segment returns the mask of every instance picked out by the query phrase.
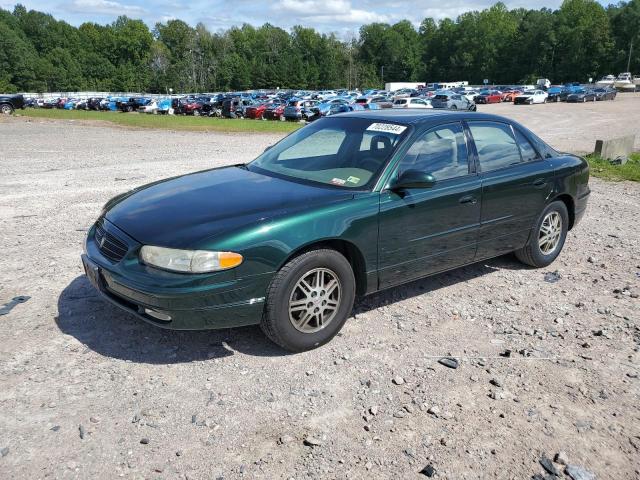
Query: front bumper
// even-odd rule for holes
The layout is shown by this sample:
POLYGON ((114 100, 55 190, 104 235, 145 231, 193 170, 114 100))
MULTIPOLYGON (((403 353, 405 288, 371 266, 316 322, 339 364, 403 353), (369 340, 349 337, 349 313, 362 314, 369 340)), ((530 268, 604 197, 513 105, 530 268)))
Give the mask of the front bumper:
POLYGON ((95 226, 87 234, 86 253, 81 256, 85 272, 90 282, 106 300, 144 321, 165 329, 190 330, 217 329, 257 324, 261 321, 266 292, 273 273, 237 278, 231 270, 210 275, 199 283, 190 284, 188 280, 202 276, 169 273, 139 265, 136 259, 139 245, 131 245, 130 253, 119 262, 115 263, 102 255, 94 240, 95 226))

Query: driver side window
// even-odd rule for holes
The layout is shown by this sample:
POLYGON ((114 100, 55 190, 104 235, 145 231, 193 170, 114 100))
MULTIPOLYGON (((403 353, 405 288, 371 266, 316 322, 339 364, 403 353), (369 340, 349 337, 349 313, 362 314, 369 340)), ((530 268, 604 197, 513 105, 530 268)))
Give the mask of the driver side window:
POLYGON ((407 170, 415 170, 432 174, 437 182, 467 175, 469 171, 468 153, 464 131, 461 125, 457 123, 447 125, 441 126, 427 132, 421 136, 413 143, 400 163, 398 171, 399 176, 407 170))

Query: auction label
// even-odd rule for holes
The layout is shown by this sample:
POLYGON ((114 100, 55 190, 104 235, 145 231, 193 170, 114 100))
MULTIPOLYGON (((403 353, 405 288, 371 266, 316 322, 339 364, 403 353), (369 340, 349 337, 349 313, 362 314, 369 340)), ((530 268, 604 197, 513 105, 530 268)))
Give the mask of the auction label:
POLYGON ((405 131, 407 127, 402 125, 393 124, 385 123, 373 123, 366 129, 369 131, 375 131, 395 134, 398 135, 405 131))

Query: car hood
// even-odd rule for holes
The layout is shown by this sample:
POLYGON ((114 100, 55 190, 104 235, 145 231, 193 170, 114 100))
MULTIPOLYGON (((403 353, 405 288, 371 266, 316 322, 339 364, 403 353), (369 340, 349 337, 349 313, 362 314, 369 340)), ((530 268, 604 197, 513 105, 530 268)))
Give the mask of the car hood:
POLYGON ((353 194, 344 190, 311 186, 251 172, 242 166, 233 166, 199 172, 157 182, 143 186, 114 198, 105 205, 106 218, 134 239, 143 244, 177 248, 189 248, 204 240, 279 216, 319 205, 352 198, 353 194))

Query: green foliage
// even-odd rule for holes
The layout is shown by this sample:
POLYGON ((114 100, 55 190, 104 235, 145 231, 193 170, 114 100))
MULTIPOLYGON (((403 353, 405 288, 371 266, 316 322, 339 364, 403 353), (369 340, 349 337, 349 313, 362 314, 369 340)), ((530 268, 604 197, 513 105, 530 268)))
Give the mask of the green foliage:
POLYGON ((585 158, 589 161, 591 175, 611 181, 619 181, 626 180, 640 182, 640 154, 635 153, 630 156, 626 164, 622 165, 613 165, 607 160, 601 158, 595 155, 590 155, 585 158))
POLYGON ((267 88, 362 88, 379 87, 386 81, 443 81, 466 80, 478 85, 486 78, 492 83, 529 83, 539 77, 549 77, 555 82, 580 81, 626 70, 629 59, 631 71, 640 69, 640 0, 632 0, 603 8, 596 0, 564 0, 559 9, 509 9, 501 2, 481 11, 469 11, 454 19, 424 19, 417 31, 407 19, 394 24, 374 23, 362 26, 358 38, 343 41, 332 34, 323 34, 310 27, 295 26, 289 32, 268 23, 258 27, 245 25, 212 34, 202 23, 193 27, 178 19, 156 24, 152 31, 141 21, 122 16, 110 25, 85 23, 76 28, 47 14, 16 5, 13 12, 0 9, 0 91, 50 91, 89 90, 168 92, 205 92, 267 88), (632 42, 634 46, 630 59, 629 52, 632 42))

